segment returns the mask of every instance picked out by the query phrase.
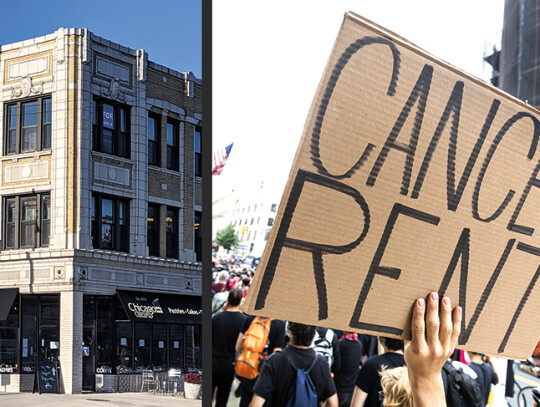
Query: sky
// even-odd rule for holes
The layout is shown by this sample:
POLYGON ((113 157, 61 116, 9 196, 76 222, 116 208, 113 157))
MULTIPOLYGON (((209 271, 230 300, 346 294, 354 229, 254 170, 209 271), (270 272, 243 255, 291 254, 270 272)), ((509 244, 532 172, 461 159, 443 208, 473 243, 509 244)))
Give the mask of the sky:
POLYGON ((90 1, 78 0, 20 0, 14 1, 0 0, 3 18, 0 27, 0 44, 7 44, 53 33, 60 27, 71 28, 87 28, 96 35, 133 49, 143 49, 148 52, 150 60, 181 72, 192 71, 197 78, 202 78, 202 61, 201 0, 160 0, 151 2, 140 0, 94 0, 90 1))
POLYGON ((483 63, 484 49, 499 41, 502 30, 504 0, 373 0, 369 1, 357 0, 276 0, 270 1, 228 0, 213 2, 212 72, 213 90, 213 149, 216 150, 234 142, 229 159, 221 175, 212 177, 214 201, 234 190, 241 193, 252 191, 263 182, 278 203, 288 176, 310 106, 324 68, 346 11, 353 11, 396 33, 439 58, 473 75, 487 80, 491 72, 483 63))

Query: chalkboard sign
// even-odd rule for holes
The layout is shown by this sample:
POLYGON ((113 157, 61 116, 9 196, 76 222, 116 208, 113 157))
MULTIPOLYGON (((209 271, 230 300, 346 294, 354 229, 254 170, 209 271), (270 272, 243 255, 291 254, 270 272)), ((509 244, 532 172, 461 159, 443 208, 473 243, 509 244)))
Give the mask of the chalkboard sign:
POLYGON ((56 362, 42 362, 38 361, 36 367, 37 381, 39 394, 44 393, 59 393, 58 384, 58 370, 56 362))

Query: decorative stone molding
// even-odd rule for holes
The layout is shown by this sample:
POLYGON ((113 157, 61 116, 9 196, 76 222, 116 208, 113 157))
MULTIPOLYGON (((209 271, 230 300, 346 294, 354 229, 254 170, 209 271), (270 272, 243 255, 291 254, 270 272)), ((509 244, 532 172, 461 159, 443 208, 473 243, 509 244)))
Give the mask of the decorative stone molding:
POLYGON ((121 102, 125 102, 126 101, 126 97, 125 93, 120 90, 119 79, 115 78, 111 80, 111 81, 108 88, 107 87, 102 85, 101 90, 101 95, 106 97, 110 99, 116 100, 121 102))
POLYGON ((22 78, 20 82, 20 86, 16 87, 12 86, 10 87, 11 91, 11 98, 26 97, 32 94, 38 95, 44 93, 44 81, 42 80, 34 84, 32 78, 27 75, 22 78))

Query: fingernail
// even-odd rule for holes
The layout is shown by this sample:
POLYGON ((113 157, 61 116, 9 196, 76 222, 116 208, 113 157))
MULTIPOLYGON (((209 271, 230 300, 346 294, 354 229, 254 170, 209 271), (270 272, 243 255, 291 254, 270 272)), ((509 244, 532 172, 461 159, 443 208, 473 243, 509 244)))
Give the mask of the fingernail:
POLYGON ((419 300, 418 298, 417 304, 418 308, 423 309, 425 307, 425 303, 424 299, 420 298, 419 300))
POLYGON ((458 305, 457 310, 458 315, 461 315, 462 313, 462 308, 463 307, 459 306, 458 305))
POLYGON ((442 301, 444 305, 449 306, 450 304, 450 299, 447 297, 443 297, 443 300, 442 301))
POLYGON ((434 301, 438 301, 438 293, 435 292, 431 294, 431 300, 434 301))

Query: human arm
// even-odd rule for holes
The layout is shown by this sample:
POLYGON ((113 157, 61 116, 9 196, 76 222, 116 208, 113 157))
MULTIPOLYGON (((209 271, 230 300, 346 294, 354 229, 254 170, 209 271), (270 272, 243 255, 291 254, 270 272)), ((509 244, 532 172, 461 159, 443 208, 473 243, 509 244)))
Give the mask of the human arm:
POLYGON ((333 355, 333 361, 331 370, 334 374, 338 372, 341 368, 341 352, 338 338, 336 334, 334 334, 333 337, 332 341, 333 355))
POLYGON ((450 300, 447 296, 443 298, 439 308, 439 298, 437 293, 433 292, 428 297, 427 301, 421 298, 416 301, 413 307, 411 326, 412 341, 406 345, 404 355, 408 370, 409 378, 415 407, 445 407, 446 405, 443 383, 441 375, 441 370, 444 364, 454 349, 460 333, 461 316, 461 308, 457 307, 452 311, 450 300))
POLYGON ((362 390, 357 386, 355 386, 354 391, 351 402, 350 407, 363 407, 367 398, 367 393, 362 390))
POLYGON ((338 407, 339 404, 338 399, 337 393, 334 394, 327 399, 323 405, 323 407, 338 407))
POLYGON ((240 332, 236 341, 235 348, 236 351, 239 352, 237 351, 241 348, 244 336, 244 333, 242 332, 240 332))
POLYGON ((249 405, 249 407, 261 407, 264 405, 265 401, 266 400, 256 394, 254 394, 251 401, 249 405))

